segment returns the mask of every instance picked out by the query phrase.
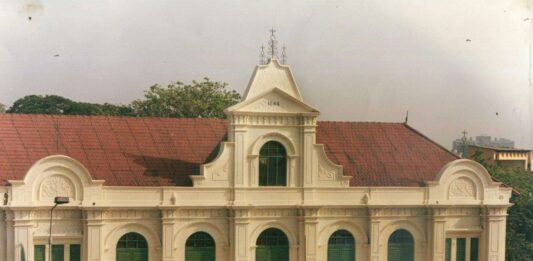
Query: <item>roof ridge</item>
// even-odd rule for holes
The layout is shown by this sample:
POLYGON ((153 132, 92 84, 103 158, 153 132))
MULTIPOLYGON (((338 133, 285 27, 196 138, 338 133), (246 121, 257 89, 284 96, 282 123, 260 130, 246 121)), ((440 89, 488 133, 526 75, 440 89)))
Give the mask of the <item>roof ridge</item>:
POLYGON ((62 118, 74 118, 78 117, 85 118, 115 118, 138 119, 160 119, 183 120, 213 120, 220 121, 228 119, 214 118, 203 118, 199 117, 195 118, 190 117, 167 117, 145 116, 141 116, 119 115, 73 115, 51 114, 43 114, 21 113, 0 113, 0 117, 15 117, 19 116, 23 117, 27 116, 34 117, 39 117, 62 118))

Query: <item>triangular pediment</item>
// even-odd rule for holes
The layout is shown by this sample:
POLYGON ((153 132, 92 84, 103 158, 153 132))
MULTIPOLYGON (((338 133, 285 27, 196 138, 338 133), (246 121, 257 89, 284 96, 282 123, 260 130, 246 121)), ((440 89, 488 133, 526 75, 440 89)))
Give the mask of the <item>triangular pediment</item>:
POLYGON ((277 88, 283 91, 293 97, 303 102, 303 100, 298 87, 289 66, 280 64, 277 59, 271 59, 268 64, 257 66, 254 72, 244 95, 244 100, 250 100, 261 94, 266 90, 277 88))
POLYGON ((273 88, 263 93, 255 96, 255 97, 237 104, 227 109, 227 112, 242 112, 259 113, 292 114, 310 114, 317 115, 320 113, 316 109, 278 88, 273 88))

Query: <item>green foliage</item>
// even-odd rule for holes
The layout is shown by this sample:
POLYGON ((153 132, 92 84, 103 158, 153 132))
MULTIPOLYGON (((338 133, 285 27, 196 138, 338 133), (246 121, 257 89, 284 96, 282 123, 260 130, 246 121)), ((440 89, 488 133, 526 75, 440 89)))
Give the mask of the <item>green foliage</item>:
POLYGON ((514 204, 509 210, 507 219, 506 250, 506 260, 511 261, 522 261, 533 260, 533 174, 525 170, 515 169, 510 170, 488 164, 486 159, 481 158, 481 153, 475 153, 472 158, 485 166, 491 175, 497 180, 513 188, 515 192, 510 200, 514 204))
POLYGON ((235 91, 230 91, 226 90, 227 84, 223 83, 210 81, 208 78, 204 78, 202 82, 193 81, 192 84, 185 84, 181 82, 172 83, 164 87, 157 85, 152 86, 145 94, 144 99, 135 100, 131 105, 138 116, 174 117, 183 118, 194 118, 198 117, 205 118, 225 118, 224 109, 239 102, 242 97, 235 91))
POLYGON ((0 113, 4 113, 5 111, 5 105, 1 103, 0 104, 0 113))
POLYGON ((114 105, 106 103, 102 105, 90 103, 78 102, 56 95, 48 95, 44 96, 40 95, 28 95, 14 102, 14 104, 6 111, 9 113, 43 114, 70 115, 110 115, 133 116, 134 114, 133 110, 128 106, 118 105, 114 105))

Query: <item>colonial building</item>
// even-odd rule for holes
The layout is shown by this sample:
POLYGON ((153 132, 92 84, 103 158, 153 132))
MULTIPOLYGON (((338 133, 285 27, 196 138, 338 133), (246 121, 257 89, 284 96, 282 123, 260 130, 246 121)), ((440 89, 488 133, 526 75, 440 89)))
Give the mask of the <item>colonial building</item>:
POLYGON ((495 166, 499 166, 503 168, 510 169, 518 169, 524 171, 528 171, 533 172, 533 167, 532 163, 533 157, 533 150, 510 148, 504 148, 490 147, 474 145, 468 145, 468 158, 480 157, 482 159, 488 164, 495 166))
POLYGON ((319 111, 304 101, 289 67, 272 59, 268 64, 256 67, 242 102, 227 109, 228 119, 174 119, 90 116, 0 115, 0 192, 3 196, 0 212, 0 260, 48 260, 48 236, 52 234, 52 260, 122 261, 139 260, 168 261, 199 260, 236 261, 273 260, 310 261, 337 260, 394 261, 398 260, 473 261, 481 260, 504 261, 505 252, 506 216, 511 190, 494 181, 482 166, 472 160, 460 159, 404 123, 317 122, 319 111), (69 196, 70 203, 58 206, 53 212, 53 228, 50 233, 50 214, 55 196, 69 196))

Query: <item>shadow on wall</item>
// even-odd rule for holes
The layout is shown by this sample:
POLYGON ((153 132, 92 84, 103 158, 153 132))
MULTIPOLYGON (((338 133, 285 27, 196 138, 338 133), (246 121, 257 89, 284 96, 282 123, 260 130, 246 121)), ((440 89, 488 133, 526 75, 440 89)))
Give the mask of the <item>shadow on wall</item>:
MULTIPOLYGON (((129 159, 132 159, 134 163, 144 168, 143 176, 154 177, 151 180, 153 186, 167 185, 161 183, 161 178, 168 181, 164 183, 171 183, 177 186, 192 186, 192 181, 188 175, 200 175, 200 165, 210 162, 214 160, 218 154, 221 142, 227 140, 225 135, 218 144, 218 145, 214 147, 207 157, 200 155, 194 155, 192 149, 190 152, 194 156, 189 156, 190 160, 177 159, 181 156, 176 154, 176 158, 157 157, 141 155, 137 155, 130 153, 124 153, 124 156, 129 159)), ((181 158, 185 158, 182 155, 181 158)))

